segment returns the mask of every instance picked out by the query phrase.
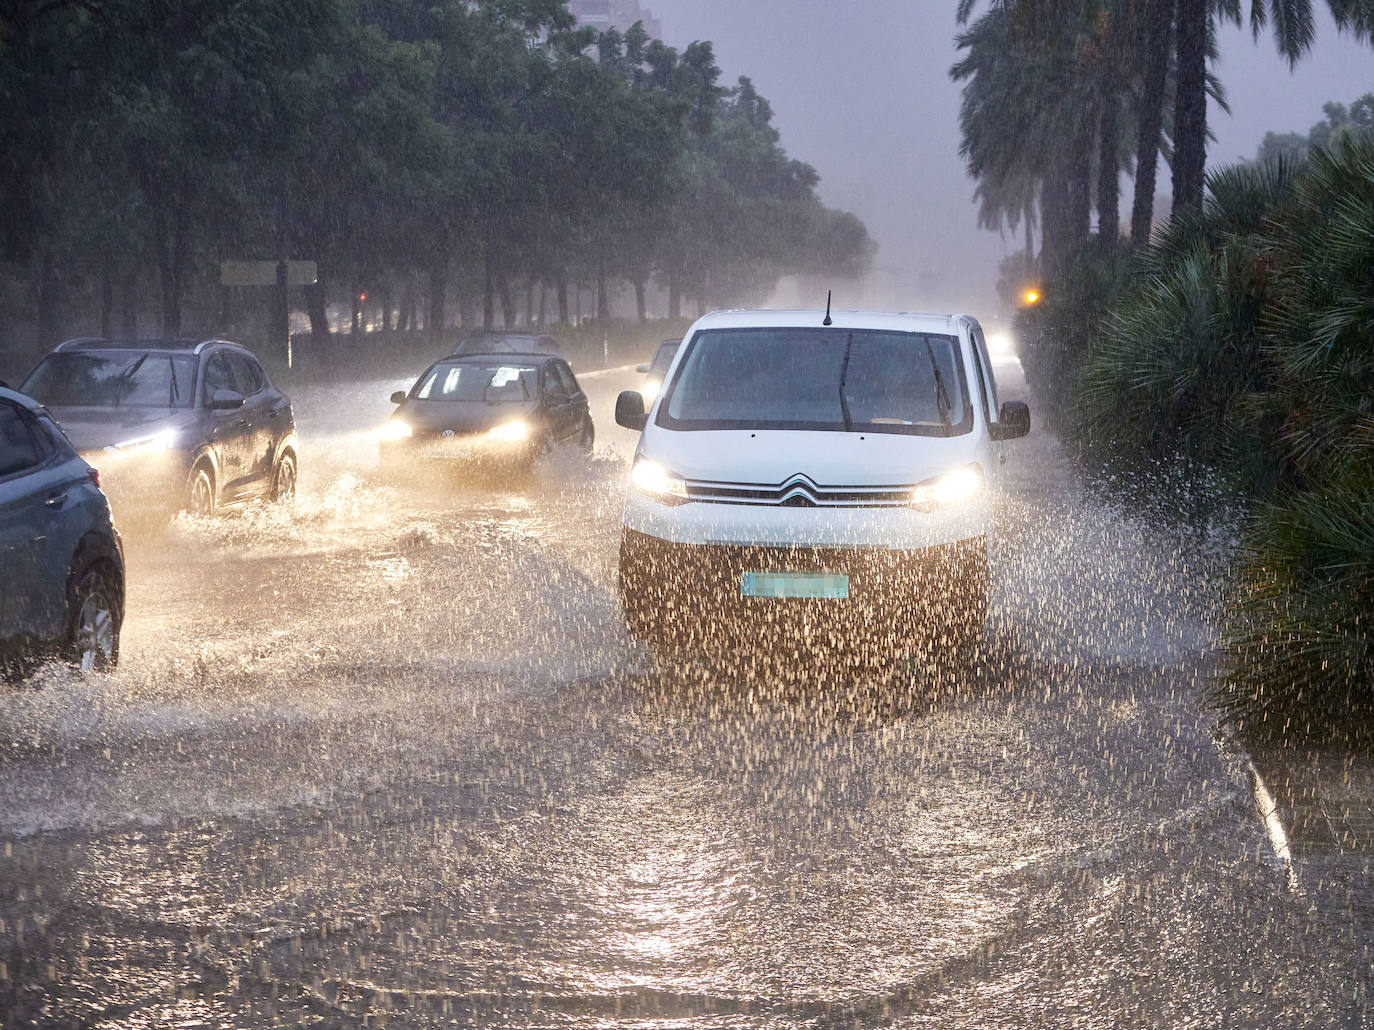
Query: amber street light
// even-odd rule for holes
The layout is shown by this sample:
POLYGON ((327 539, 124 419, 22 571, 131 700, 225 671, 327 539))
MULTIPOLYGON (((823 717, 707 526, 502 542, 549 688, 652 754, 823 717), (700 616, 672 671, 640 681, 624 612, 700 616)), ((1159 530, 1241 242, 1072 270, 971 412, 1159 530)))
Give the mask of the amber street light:
POLYGON ((1023 292, 1022 299, 1025 306, 1033 306, 1039 303, 1042 299, 1041 294, 1036 288, 1028 288, 1023 292))

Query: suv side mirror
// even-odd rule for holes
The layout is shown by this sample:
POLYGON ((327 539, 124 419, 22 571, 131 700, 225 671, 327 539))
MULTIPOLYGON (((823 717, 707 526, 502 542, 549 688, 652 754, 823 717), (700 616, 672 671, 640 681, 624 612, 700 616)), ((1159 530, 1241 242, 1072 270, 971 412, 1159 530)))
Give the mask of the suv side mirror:
POLYGON ((394 391, 390 397, 390 403, 399 405, 404 403, 407 398, 407 393, 404 391, 394 391))
POLYGON ((615 420, 617 424, 625 428, 641 432, 647 424, 647 413, 645 409, 643 394, 636 390, 627 390, 620 393, 617 399, 615 411, 615 420))
POLYGON ((998 423, 990 427, 990 438, 997 441, 1009 440, 1024 437, 1029 433, 1031 423, 1029 406, 1023 401, 1006 401, 1001 406, 998 423))
POLYGON ((245 399, 243 395, 235 391, 229 390, 217 390, 211 395, 210 408, 216 411, 224 411, 237 409, 243 406, 245 399))

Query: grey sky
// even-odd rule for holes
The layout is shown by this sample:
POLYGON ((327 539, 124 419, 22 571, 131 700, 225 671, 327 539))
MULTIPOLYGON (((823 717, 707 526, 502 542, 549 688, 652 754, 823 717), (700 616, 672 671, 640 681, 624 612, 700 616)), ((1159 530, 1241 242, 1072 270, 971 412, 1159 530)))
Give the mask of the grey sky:
MULTIPOLYGON (((777 123, 789 152, 819 169, 825 202, 859 213, 880 245, 877 269, 860 304, 907 308, 991 310, 998 261, 1022 242, 977 230, 969 182, 958 156, 958 89, 947 76, 954 59, 954 0, 648 0, 661 19, 666 42, 680 47, 696 39, 711 39, 728 82, 747 73, 774 105, 777 123)), ((1219 71, 1229 91, 1233 115, 1209 109, 1209 122, 1218 140, 1211 149, 1213 164, 1253 155, 1266 130, 1305 130, 1321 118, 1321 105, 1330 99, 1346 102, 1374 89, 1374 49, 1337 34, 1321 0, 1316 48, 1291 74, 1268 37, 1254 43, 1247 29, 1225 32, 1219 71)))

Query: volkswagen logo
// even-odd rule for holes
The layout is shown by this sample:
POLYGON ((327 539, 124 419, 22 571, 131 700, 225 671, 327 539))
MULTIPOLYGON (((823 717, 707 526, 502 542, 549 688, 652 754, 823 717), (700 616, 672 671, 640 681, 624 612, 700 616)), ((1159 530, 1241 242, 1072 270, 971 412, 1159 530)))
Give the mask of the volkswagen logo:
POLYGON ((455 435, 454 430, 450 429, 444 429, 441 434, 441 437, 445 439, 452 439, 455 435))

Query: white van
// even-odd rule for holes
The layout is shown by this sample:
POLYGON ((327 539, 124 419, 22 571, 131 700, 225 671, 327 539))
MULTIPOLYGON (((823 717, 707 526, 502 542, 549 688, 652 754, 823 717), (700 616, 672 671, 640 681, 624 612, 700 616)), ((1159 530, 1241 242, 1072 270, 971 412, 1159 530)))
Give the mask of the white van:
POLYGON ((792 644, 843 648, 859 639, 902 650, 917 638, 953 648, 981 635, 986 615, 991 498, 1000 485, 1003 443, 1029 432, 1029 408, 1020 401, 1000 402, 979 323, 968 316, 870 312, 744 311, 712 313, 691 326, 648 413, 639 390, 619 394, 615 418, 621 426, 644 431, 634 458, 620 553, 620 598, 629 629, 657 647, 740 646, 775 637, 792 644))

